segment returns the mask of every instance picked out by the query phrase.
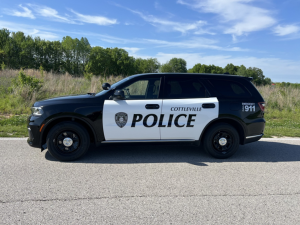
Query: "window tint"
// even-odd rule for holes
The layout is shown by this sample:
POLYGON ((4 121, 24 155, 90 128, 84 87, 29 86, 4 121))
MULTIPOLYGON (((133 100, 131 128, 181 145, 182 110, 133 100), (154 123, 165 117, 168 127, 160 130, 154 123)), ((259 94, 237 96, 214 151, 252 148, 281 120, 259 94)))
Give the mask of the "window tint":
POLYGON ((156 99, 158 98, 160 83, 160 78, 148 78, 150 79, 146 79, 135 81, 132 83, 121 89, 123 90, 125 95, 125 99, 129 99, 127 100, 134 99, 156 99))
POLYGON ((251 95, 247 89, 241 84, 237 82, 233 81, 225 80, 220 80, 214 79, 210 81, 218 92, 224 96, 229 97, 250 97, 251 95))
POLYGON ((165 87, 165 91, 164 98, 167 99, 173 99, 192 98, 203 98, 208 97, 207 94, 206 90, 202 83, 196 78, 192 78, 186 77, 188 78, 167 78, 165 87))

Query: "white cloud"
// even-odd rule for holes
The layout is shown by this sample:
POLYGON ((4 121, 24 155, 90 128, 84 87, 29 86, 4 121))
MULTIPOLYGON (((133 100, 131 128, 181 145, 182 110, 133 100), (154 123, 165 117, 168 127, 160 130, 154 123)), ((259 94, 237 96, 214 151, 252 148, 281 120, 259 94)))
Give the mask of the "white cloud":
POLYGON ((19 7, 23 9, 23 11, 11 10, 5 9, 4 12, 9 15, 14 16, 21 17, 25 17, 33 19, 35 19, 35 16, 33 15, 31 10, 26 7, 23 7, 20 3, 19 7))
POLYGON ((26 24, 15 23, 11 22, 3 21, 0 20, 0 27, 5 28, 6 28, 10 31, 16 32, 20 31, 24 32, 25 35, 32 35, 33 37, 38 36, 42 39, 51 40, 57 40, 61 38, 55 33, 51 32, 48 30, 42 27, 26 25, 26 24))
POLYGON ((283 26, 279 25, 275 27, 273 31, 274 31, 274 33, 278 36, 284 36, 298 33, 300 31, 300 27, 295 25, 287 25, 283 26))
POLYGON ((132 54, 130 55, 134 54, 142 49, 143 48, 129 47, 122 47, 122 49, 124 49, 128 52, 130 53, 128 54, 132 54))
POLYGON ((209 39, 203 38, 192 38, 194 39, 190 39, 178 42, 174 42, 161 40, 151 39, 144 39, 146 42, 156 44, 158 45, 155 47, 174 47, 178 48, 201 49, 209 49, 225 51, 248 51, 248 49, 242 49, 238 47, 222 47, 214 44, 218 42, 217 41, 209 39))
POLYGON ((71 9, 69 10, 77 16, 76 20, 81 21, 79 22, 90 23, 100 25, 108 25, 117 24, 117 20, 115 19, 110 19, 102 16, 98 16, 84 15, 77 12, 71 9))
POLYGON ((45 17, 58 22, 61 22, 74 24, 77 23, 72 20, 70 18, 59 15, 59 13, 54 9, 46 6, 31 4, 26 4, 30 7, 39 15, 43 17, 45 17))
POLYGON ((92 33, 86 33, 86 35, 97 36, 103 41, 110 43, 117 44, 126 44, 130 43, 146 45, 156 48, 172 48, 170 47, 189 49, 209 49, 223 51, 235 51, 233 52, 242 51, 249 51, 249 49, 243 49, 239 47, 232 47, 230 46, 222 47, 215 44, 219 41, 205 38, 197 38, 187 39, 180 41, 170 41, 154 39, 129 39, 114 37, 115 36, 104 35, 92 33))
POLYGON ((43 31, 37 29, 33 29, 33 30, 31 33, 30 30, 28 34, 34 36, 38 36, 42 39, 49 40, 55 40, 59 39, 59 36, 56 34, 51 32, 43 31))
POLYGON ((234 57, 230 55, 207 55, 196 53, 186 53, 170 54, 160 52, 154 56, 162 63, 164 63, 174 57, 184 58, 187 62, 187 68, 192 68, 195 64, 199 63, 208 65, 213 64, 217 66, 225 67, 228 63, 232 63, 235 65, 244 65, 247 67, 257 67, 263 70, 265 76, 270 78, 276 82, 299 82, 300 61, 294 60, 285 60, 278 58, 260 58, 247 56, 243 57, 234 57))
POLYGON ((24 11, 22 12, 14 10, 5 10, 4 12, 7 14, 15 16, 28 17, 32 19, 34 19, 36 15, 47 18, 54 21, 73 24, 77 24, 90 23, 100 25, 107 25, 116 24, 118 20, 114 19, 110 19, 102 16, 97 16, 85 15, 77 12, 71 9, 70 10, 75 16, 75 17, 65 14, 65 16, 60 15, 55 9, 46 6, 33 4, 25 4, 29 7, 35 12, 35 16, 29 8, 19 5, 24 11))
POLYGON ((137 38, 129 39, 116 37, 108 35, 103 35, 95 33, 84 33, 88 36, 92 36, 99 37, 100 40, 108 43, 117 44, 139 44, 143 45, 143 48, 146 44, 148 47, 155 48, 170 48, 175 47, 176 49, 180 48, 187 49, 208 49, 222 51, 229 51, 238 52, 242 51, 247 52, 245 51, 250 51, 249 49, 245 49, 238 47, 226 46, 224 47, 216 45, 218 41, 206 38, 204 38, 198 37, 189 39, 185 39, 181 41, 170 41, 154 39, 145 39, 137 38))
POLYGON ((252 0, 195 0, 191 1, 187 0, 177 0, 177 3, 187 5, 192 8, 201 12, 218 14, 221 23, 225 23, 230 25, 229 29, 228 27, 224 28, 224 33, 238 36, 243 35, 248 33, 265 29, 270 27, 276 23, 276 20, 271 16, 271 12, 268 10, 250 5, 249 3, 254 1, 252 0))
POLYGON ((211 32, 207 31, 201 27, 207 24, 206 21, 204 21, 200 20, 195 22, 190 23, 176 22, 169 20, 159 18, 152 15, 146 15, 139 11, 130 9, 126 7, 121 6, 117 4, 115 5, 121 7, 131 12, 138 15, 144 20, 152 25, 156 27, 161 31, 167 32, 174 31, 180 32, 183 34, 185 34, 190 31, 198 32, 198 34, 204 34, 202 33, 212 34, 211 32))

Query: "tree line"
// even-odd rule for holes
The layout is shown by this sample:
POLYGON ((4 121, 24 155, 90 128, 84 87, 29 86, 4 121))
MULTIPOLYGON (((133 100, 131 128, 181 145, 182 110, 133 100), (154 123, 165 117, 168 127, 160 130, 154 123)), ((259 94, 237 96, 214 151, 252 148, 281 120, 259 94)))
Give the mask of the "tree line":
POLYGON ((128 76, 133 74, 146 73, 169 72, 194 73, 214 73, 218 74, 229 73, 233 75, 240 75, 254 78, 254 82, 260 85, 270 84, 271 80, 265 77, 261 69, 253 67, 237 66, 230 64, 223 68, 215 65, 196 64, 193 68, 187 70, 186 61, 180 58, 174 58, 164 64, 160 64, 156 58, 141 59, 130 56, 126 50, 119 48, 105 48, 97 46, 92 47, 87 38, 83 37, 79 39, 68 36, 64 37, 61 41, 52 41, 44 40, 39 37, 26 36, 23 32, 11 32, 7 29, 0 29, 0 61, 2 69, 6 68, 17 69, 40 69, 57 73, 67 73, 79 76, 86 73, 103 76, 112 75, 121 75, 128 76))

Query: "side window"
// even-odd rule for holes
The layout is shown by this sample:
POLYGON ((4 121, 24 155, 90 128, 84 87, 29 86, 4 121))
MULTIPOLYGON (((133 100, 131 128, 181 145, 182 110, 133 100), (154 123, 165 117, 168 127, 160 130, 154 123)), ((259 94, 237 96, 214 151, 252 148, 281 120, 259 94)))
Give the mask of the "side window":
POLYGON ((237 82, 228 80, 224 80, 212 79, 210 81, 214 87, 218 92, 224 96, 229 97, 250 97, 251 95, 249 91, 241 84, 237 82))
POLYGON ((136 81, 122 88, 122 91, 123 89, 125 95, 125 99, 131 100, 146 99, 156 99, 158 98, 160 83, 160 78, 147 78, 149 79, 144 79, 136 81))
POLYGON ((164 97, 166 99, 174 99, 195 98, 204 98, 208 97, 207 93, 208 93, 202 83, 196 78, 186 77, 188 78, 178 78, 174 77, 176 78, 167 78, 165 86, 165 90, 164 97))

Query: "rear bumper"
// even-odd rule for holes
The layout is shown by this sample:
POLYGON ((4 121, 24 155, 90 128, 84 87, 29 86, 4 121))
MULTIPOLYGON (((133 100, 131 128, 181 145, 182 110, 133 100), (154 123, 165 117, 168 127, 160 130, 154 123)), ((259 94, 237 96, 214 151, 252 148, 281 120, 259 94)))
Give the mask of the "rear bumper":
POLYGON ((264 134, 262 132, 262 134, 250 136, 247 136, 245 139, 245 144, 257 141, 261 139, 264 134))

